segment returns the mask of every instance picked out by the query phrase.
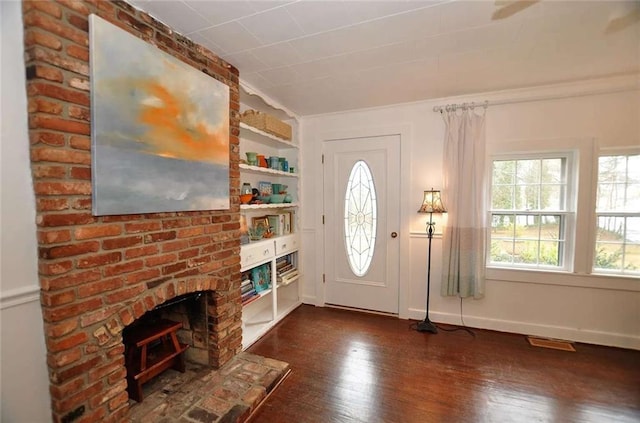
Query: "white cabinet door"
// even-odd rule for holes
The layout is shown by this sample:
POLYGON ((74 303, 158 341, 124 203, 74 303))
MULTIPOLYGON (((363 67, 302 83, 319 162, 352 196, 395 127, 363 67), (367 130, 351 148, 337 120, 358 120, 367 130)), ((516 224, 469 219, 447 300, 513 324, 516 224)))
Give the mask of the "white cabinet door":
POLYGON ((263 263, 272 259, 275 254, 275 247, 273 241, 269 240, 269 241, 260 242, 255 245, 246 245, 241 247, 241 268, 245 270, 256 265, 263 263))

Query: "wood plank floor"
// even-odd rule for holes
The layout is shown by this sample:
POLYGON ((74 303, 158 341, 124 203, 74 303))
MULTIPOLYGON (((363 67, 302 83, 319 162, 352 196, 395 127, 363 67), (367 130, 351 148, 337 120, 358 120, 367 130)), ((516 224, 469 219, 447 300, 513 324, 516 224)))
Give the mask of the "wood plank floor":
POLYGON ((640 352, 582 344, 575 344, 577 352, 567 352, 530 346, 524 336, 475 329, 475 338, 464 332, 440 332, 436 335, 417 332, 409 329, 410 322, 391 317, 303 305, 297 309, 247 351, 290 363, 293 372, 254 415, 253 423, 352 422, 455 422, 640 422, 640 352))

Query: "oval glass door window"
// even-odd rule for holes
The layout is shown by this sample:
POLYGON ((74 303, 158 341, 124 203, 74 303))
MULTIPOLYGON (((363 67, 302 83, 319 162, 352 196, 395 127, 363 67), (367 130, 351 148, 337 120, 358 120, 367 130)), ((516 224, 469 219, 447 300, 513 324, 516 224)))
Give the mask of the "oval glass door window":
POLYGON ((371 172, 368 166, 364 161, 360 160, 355 163, 350 173, 345 194, 344 223, 346 252, 351 270, 356 276, 361 277, 367 273, 374 253, 377 222, 377 209, 375 188, 371 172))

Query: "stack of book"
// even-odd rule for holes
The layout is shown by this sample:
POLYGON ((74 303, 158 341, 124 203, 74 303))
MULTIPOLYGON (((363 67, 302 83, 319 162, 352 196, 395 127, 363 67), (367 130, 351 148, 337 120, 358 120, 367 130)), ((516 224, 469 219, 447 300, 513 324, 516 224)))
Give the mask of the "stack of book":
POLYGON ((294 265, 291 260, 291 255, 287 255, 278 259, 276 262, 276 277, 277 283, 281 286, 286 286, 294 280, 298 278, 299 274, 298 269, 294 265))
POLYGON ((243 278, 241 285, 241 297, 242 305, 244 306, 258 299, 260 295, 256 291, 254 286, 251 280, 247 277, 243 278))

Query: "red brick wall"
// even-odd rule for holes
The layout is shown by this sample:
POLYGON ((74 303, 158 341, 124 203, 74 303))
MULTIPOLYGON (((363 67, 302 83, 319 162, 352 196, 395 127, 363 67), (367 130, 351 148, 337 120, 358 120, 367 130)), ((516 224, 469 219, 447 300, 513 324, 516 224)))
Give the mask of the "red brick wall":
POLYGON ((213 316, 214 325, 209 334, 211 365, 220 366, 241 350, 241 328, 239 236, 238 112, 239 108, 238 71, 211 52, 172 31, 166 26, 123 2, 58 0, 54 1, 26 1, 23 5, 24 18, 28 106, 32 169, 37 211, 37 234, 39 245, 39 268, 54 421, 70 421, 74 411, 83 410, 76 422, 124 421, 128 411, 122 337, 123 328, 152 308, 178 295, 199 291, 213 290, 208 312, 213 316), (97 217, 91 215, 90 83, 89 72, 88 16, 92 12, 230 86, 230 183, 231 209, 227 211, 186 212, 97 217))

